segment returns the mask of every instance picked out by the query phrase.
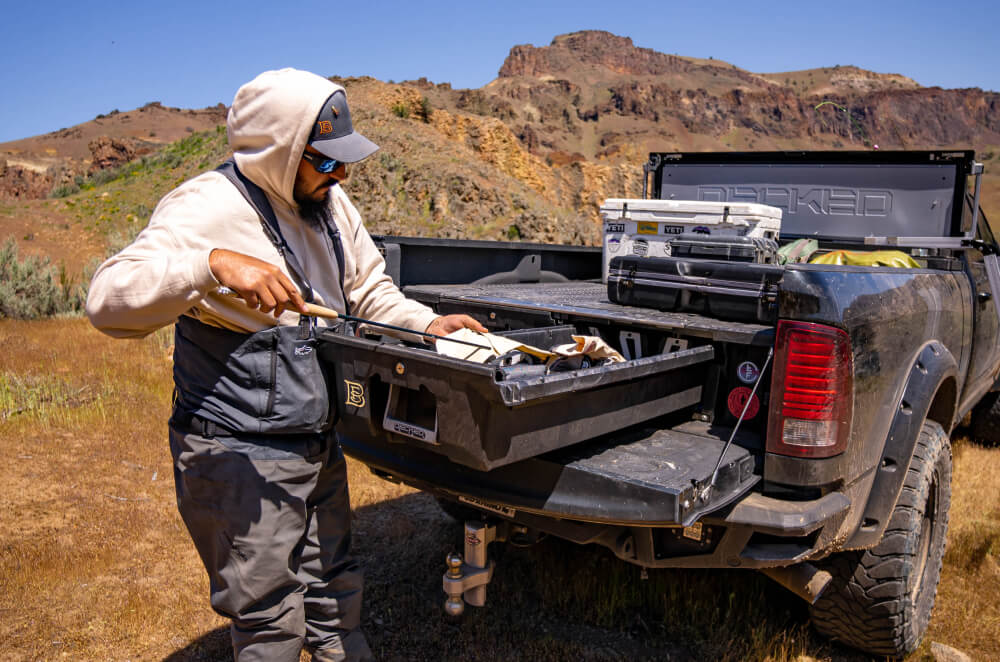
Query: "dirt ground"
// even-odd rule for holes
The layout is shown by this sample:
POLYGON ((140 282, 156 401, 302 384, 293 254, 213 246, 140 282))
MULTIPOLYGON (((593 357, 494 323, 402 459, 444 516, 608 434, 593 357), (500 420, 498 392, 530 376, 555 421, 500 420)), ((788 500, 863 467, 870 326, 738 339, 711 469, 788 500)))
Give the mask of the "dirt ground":
MULTIPOLYGON (((81 318, 36 322, 0 321, 0 657, 4 660, 111 660, 216 661, 231 659, 225 622, 208 608, 206 578, 176 510, 165 426, 170 393, 170 332, 161 331, 141 341, 115 341, 98 334, 81 318)), ((862 660, 866 658, 821 640, 810 631, 805 605, 758 574, 738 571, 650 571, 648 578, 601 550, 548 540, 527 549, 497 547, 498 571, 483 609, 470 609, 461 622, 451 622, 443 615, 441 581, 446 553, 460 549, 460 528, 425 494, 375 478, 360 463, 349 462, 354 528, 353 548, 367 570, 364 629, 379 660, 862 660)), ((1000 659, 1000 449, 983 449, 956 438, 953 506, 948 553, 936 607, 925 643, 910 660, 924 660, 932 640, 956 647, 978 660, 1000 659)))
POLYGON ((63 200, 0 201, 0 242, 13 238, 17 243, 21 257, 28 255, 49 258, 54 266, 64 265, 68 274, 78 276, 95 257, 104 254, 105 238, 98 233, 81 228, 80 224, 63 200))

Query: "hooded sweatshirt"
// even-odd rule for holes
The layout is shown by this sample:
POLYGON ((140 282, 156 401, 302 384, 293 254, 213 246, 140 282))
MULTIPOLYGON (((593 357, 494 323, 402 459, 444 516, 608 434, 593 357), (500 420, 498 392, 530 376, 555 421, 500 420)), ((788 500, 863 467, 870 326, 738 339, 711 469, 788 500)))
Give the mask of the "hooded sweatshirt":
MULTIPOLYGON (((278 319, 247 306, 237 299, 216 294, 219 284, 209 267, 209 253, 219 247, 275 264, 293 281, 286 263, 264 232, 257 212, 222 174, 209 171, 179 186, 159 202, 148 224, 132 244, 100 266, 92 281, 85 310, 93 326, 114 337, 142 337, 186 314, 208 324, 239 332, 256 332, 277 324, 293 325, 299 322, 299 313, 286 310, 278 319)), ((341 292, 338 267, 331 240, 326 230, 301 218, 293 194, 296 173, 315 120, 327 98, 342 87, 314 74, 291 69, 265 72, 239 89, 227 117, 228 138, 239 170, 266 193, 288 245, 300 263, 314 291, 314 302, 346 313, 345 292, 354 316, 423 331, 437 315, 426 306, 405 298, 384 270, 384 263, 359 214, 338 183, 329 190, 330 216, 340 232, 344 250, 344 286, 341 292)))

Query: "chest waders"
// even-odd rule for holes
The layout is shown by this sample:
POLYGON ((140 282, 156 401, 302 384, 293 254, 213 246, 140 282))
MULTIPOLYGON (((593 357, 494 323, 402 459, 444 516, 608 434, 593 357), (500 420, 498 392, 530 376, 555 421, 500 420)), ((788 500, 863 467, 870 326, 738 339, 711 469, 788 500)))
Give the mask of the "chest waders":
MULTIPOLYGON (((326 372, 318 357, 315 319, 302 315, 297 326, 277 326, 250 334, 235 332, 205 324, 184 314, 175 325, 174 378, 176 391, 174 420, 190 420, 194 417, 229 432, 272 435, 322 433, 330 429, 335 421, 336 411, 329 398, 326 372)), ((313 302, 314 294, 303 269, 282 235, 277 219, 264 192, 240 172, 231 159, 216 170, 231 181, 259 215, 264 231, 286 263, 306 302, 313 302)), ((324 225, 333 245, 345 306, 349 306, 344 286, 344 253, 339 231, 325 218, 324 225)))

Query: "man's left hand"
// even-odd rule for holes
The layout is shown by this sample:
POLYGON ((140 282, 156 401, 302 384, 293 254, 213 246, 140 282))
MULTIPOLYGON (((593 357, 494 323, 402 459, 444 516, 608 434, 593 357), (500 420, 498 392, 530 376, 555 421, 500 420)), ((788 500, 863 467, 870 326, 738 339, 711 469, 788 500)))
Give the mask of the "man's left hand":
POLYGON ((468 328, 478 332, 487 332, 486 328, 476 320, 470 316, 465 314, 452 314, 438 317, 432 321, 425 331, 434 335, 445 336, 453 332, 463 328, 468 328))

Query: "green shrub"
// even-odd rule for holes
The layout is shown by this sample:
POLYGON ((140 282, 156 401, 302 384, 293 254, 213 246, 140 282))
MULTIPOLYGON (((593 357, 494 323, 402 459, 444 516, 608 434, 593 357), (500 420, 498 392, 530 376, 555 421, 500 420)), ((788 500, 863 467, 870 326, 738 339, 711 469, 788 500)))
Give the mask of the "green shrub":
POLYGON ((16 242, 10 237, 0 248, 0 318, 35 319, 66 313, 78 313, 83 310, 85 299, 84 289, 67 274, 64 268, 56 269, 47 258, 28 256, 21 261, 16 242))
POLYGON ((69 184, 65 184, 54 187, 50 192, 49 197, 52 198, 64 198, 79 192, 80 190, 80 186, 74 183, 69 184))
POLYGON ((392 112, 398 117, 405 119, 409 117, 410 111, 408 105, 401 101, 400 101, 393 104, 391 108, 392 112))
POLYGON ((420 113, 421 119, 425 122, 429 122, 433 109, 429 100, 426 96, 421 98, 420 107, 420 113))
POLYGON ((121 165, 109 168, 98 170, 90 175, 90 181, 93 186, 99 186, 116 180, 122 176, 128 167, 127 163, 121 165))

